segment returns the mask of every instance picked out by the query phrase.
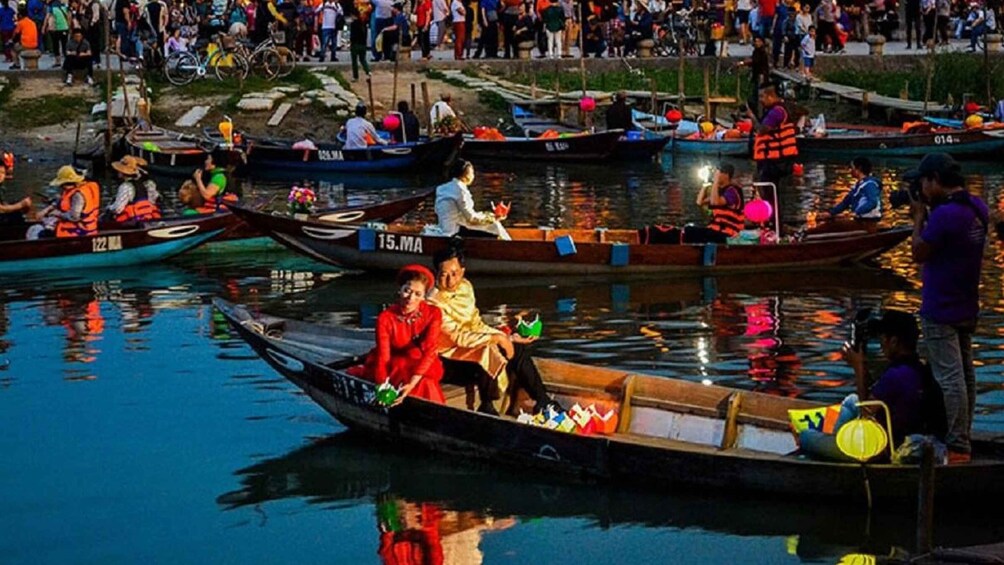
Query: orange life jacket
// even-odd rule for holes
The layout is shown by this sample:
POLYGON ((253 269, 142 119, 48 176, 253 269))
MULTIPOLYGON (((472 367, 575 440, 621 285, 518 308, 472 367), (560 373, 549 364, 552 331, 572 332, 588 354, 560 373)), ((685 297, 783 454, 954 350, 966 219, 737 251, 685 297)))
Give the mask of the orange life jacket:
POLYGON ((728 185, 725 190, 734 190, 739 196, 739 201, 736 208, 728 205, 716 206, 710 206, 710 210, 712 214, 712 219, 707 227, 712 230, 722 233, 728 237, 733 237, 739 233, 745 226, 745 220, 743 212, 743 201, 741 191, 734 185, 728 185))
POLYGON ((160 219, 162 214, 157 205, 149 200, 149 195, 145 187, 141 185, 134 188, 136 192, 132 201, 115 217, 115 222, 122 223, 133 221, 146 221, 160 219))
POLYGON ((79 192, 84 198, 85 202, 80 215, 80 219, 76 222, 60 219, 55 227, 56 237, 75 237, 92 235, 98 232, 98 217, 100 201, 100 187, 95 181, 85 181, 64 192, 59 203, 59 210, 64 213, 71 211, 71 201, 73 196, 79 192))
POLYGON ((222 204, 234 204, 238 202, 238 196, 233 193, 226 192, 221 196, 218 195, 204 200, 204 205, 195 209, 201 214, 210 214, 218 212, 222 204))
POLYGON ((797 139, 797 132, 795 124, 791 121, 787 111, 784 107, 780 106, 785 115, 782 123, 776 130, 765 133, 757 133, 754 138, 753 157, 754 161, 777 160, 790 158, 798 156, 797 139))
POLYGON ((13 173, 15 164, 15 158, 13 153, 9 152, 4 152, 2 156, 3 161, 2 165, 6 170, 9 174, 13 173))

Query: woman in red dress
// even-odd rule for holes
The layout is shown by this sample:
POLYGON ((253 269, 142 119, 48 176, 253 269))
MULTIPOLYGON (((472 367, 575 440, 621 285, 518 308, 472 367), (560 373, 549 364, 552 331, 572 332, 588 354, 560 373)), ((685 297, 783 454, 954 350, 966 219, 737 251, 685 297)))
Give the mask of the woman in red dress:
POLYGON ((443 374, 443 367, 436 348, 441 327, 442 317, 439 308, 426 302, 425 295, 435 282, 430 270, 420 265, 410 265, 400 269, 397 279, 399 286, 398 301, 379 314, 376 324, 376 346, 368 355, 364 366, 353 373, 381 384, 387 382, 401 389, 396 405, 409 395, 440 403, 445 403, 440 384, 443 374))

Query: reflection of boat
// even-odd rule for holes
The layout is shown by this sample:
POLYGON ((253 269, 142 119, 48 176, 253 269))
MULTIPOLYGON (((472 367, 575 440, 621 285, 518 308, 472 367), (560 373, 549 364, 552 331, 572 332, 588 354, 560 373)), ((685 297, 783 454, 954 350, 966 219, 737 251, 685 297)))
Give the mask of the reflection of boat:
MULTIPOLYGON (((914 499, 918 493, 919 467, 911 465, 825 463, 788 455, 796 448, 788 419, 788 410, 821 407, 817 403, 671 379, 542 359, 535 360, 549 389, 564 405, 597 403, 618 410, 617 433, 605 436, 569 434, 467 410, 464 388, 445 385, 446 405, 410 398, 392 411, 374 404, 375 383, 352 377, 343 371, 372 346, 372 334, 338 327, 316 325, 252 313, 218 299, 214 302, 241 335, 267 362, 346 426, 435 451, 450 452, 522 466, 638 484, 646 481, 706 488, 850 501, 869 493, 875 499, 914 499)), ((1004 484, 998 479, 1004 468, 1004 443, 976 439, 973 463, 937 468, 934 491, 945 500, 988 501, 1004 498, 1004 484)))
POLYGON ((444 170, 456 157, 463 141, 461 135, 390 145, 376 145, 361 149, 344 149, 341 143, 318 143, 316 149, 293 149, 293 141, 261 139, 244 136, 242 147, 246 156, 247 168, 254 170, 275 170, 356 173, 437 172, 444 170))
MULTIPOLYGON (((685 490, 673 491, 658 484, 611 485, 551 476, 530 470, 514 474, 509 467, 460 463, 454 458, 443 458, 397 445, 389 446, 347 432, 323 439, 278 458, 265 460, 237 471, 242 488, 220 495, 216 502, 230 509, 299 497, 312 504, 372 500, 387 493, 412 502, 431 502, 456 511, 486 512, 493 517, 583 518, 596 527, 606 528, 629 525, 652 527, 698 528, 745 536, 800 536, 799 554, 808 553, 821 544, 860 547, 867 517, 863 509, 841 507, 839 512, 822 511, 814 504, 763 497, 708 495, 685 490)), ((871 516, 871 547, 911 546, 915 526, 911 512, 881 511, 871 516)), ((936 531, 954 544, 984 543, 1004 536, 1004 527, 974 528, 957 512, 940 508, 936 531)))
POLYGON ((31 240, 24 240, 24 225, 5 229, 0 244, 0 273, 19 273, 29 271, 50 271, 55 273, 62 269, 115 267, 160 261, 179 254, 198 246, 232 228, 234 218, 229 214, 218 214, 211 216, 145 223, 136 228, 101 231, 94 235, 69 238, 50 238, 31 240))
POLYGON ((997 154, 1004 149, 1004 129, 983 130, 979 129, 936 129, 920 133, 904 133, 886 128, 874 128, 867 126, 850 126, 839 129, 829 129, 824 137, 801 136, 798 140, 800 154, 819 156, 867 155, 871 157, 921 157, 932 152, 946 152, 958 157, 975 158, 997 154))
MULTIPOLYGON (((617 141, 612 159, 618 161, 649 161, 659 154, 669 142, 670 138, 658 137, 645 137, 638 132, 628 132, 617 141)), ((560 133, 580 133, 582 129, 562 124, 557 121, 539 116, 520 106, 516 105, 512 107, 512 117, 515 124, 529 137, 536 137, 551 129, 560 133)))
MULTIPOLYGON (((636 230, 533 229, 515 228, 509 230, 512 241, 483 238, 464 238, 468 273, 595 275, 746 271, 777 269, 802 269, 862 260, 879 254, 901 243, 910 233, 909 228, 893 228, 870 234, 856 232, 829 237, 807 238, 803 242, 766 245, 690 245, 641 244, 636 230)), ((434 253, 450 244, 450 238, 423 235, 417 226, 396 226, 380 231, 352 227, 336 228, 316 222, 277 217, 234 206, 234 212, 287 247, 316 259, 347 268, 382 270, 393 270, 414 262, 427 263, 434 253)))
POLYGON ((474 160, 478 159, 506 161, 537 160, 552 162, 599 161, 609 159, 614 152, 619 139, 623 134, 623 130, 613 130, 599 133, 574 135, 557 138, 508 137, 500 141, 469 138, 465 138, 462 153, 463 157, 474 160))

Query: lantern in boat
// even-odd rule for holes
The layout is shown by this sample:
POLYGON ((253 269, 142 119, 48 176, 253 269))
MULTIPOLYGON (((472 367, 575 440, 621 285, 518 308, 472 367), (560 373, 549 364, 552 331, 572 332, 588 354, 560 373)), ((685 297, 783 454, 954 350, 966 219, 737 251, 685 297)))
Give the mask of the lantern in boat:
POLYGON ((384 117, 382 124, 384 130, 389 131, 394 131, 398 129, 401 124, 401 120, 397 115, 393 114, 389 114, 384 117))
POLYGON ((226 145, 232 145, 232 140, 233 128, 231 119, 226 119, 218 124, 218 129, 221 134, 226 145))
POLYGON ((743 134, 750 134, 752 131, 752 122, 749 120, 743 120, 736 122, 736 128, 743 134))
POLYGON ((507 218, 511 209, 511 203, 506 203, 503 201, 501 201, 497 204, 491 201, 491 204, 495 217, 499 219, 503 219, 507 218))
POLYGON ((671 109, 666 112, 665 117, 667 121, 674 124, 679 123, 683 119, 683 115, 681 111, 676 109, 671 109))
POLYGON ((771 204, 765 200, 761 199, 757 199, 751 201, 744 206, 744 214, 746 218, 755 223, 760 224, 767 222, 772 217, 773 213, 771 204))
POLYGON ((596 108, 596 102, 594 98, 586 96, 580 99, 579 105, 580 111, 588 113, 593 112, 596 108))
POLYGON ((390 406, 396 401, 399 396, 399 391, 389 383, 385 382, 378 387, 376 391, 376 402, 385 406, 390 406))
POLYGON ((707 136, 714 132, 715 127, 713 123, 709 121, 702 121, 699 125, 700 130, 701 134, 707 136))
POLYGON ((858 418, 843 425, 837 432, 836 440, 838 447, 842 453, 861 462, 868 461, 882 452, 888 444, 889 438, 881 425, 871 418, 858 418))
POLYGON ((980 111, 980 106, 977 102, 969 101, 964 106, 964 111, 967 116, 976 113, 980 111))
POLYGON ((803 176, 804 172, 804 165, 800 163, 794 163, 792 166, 792 174, 797 177, 803 176))
POLYGON ((538 314, 534 320, 528 323, 524 319, 520 318, 517 323, 516 330, 519 335, 525 338, 536 337, 540 337, 542 333, 543 324, 538 314))
POLYGON ((965 118, 964 124, 966 129, 975 129, 982 128, 984 123, 983 117, 977 114, 972 114, 965 118))

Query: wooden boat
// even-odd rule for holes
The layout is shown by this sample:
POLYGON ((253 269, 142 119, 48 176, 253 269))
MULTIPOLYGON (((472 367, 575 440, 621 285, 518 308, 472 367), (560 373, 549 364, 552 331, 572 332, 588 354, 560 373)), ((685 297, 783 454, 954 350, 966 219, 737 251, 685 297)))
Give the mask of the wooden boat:
POLYGON ((638 111, 632 109, 632 122, 642 130, 646 138, 658 138, 667 137, 671 140, 665 149, 675 154, 711 156, 717 157, 728 156, 747 156, 749 152, 749 140, 745 137, 741 139, 730 140, 704 139, 689 139, 690 136, 698 131, 698 123, 685 120, 675 124, 668 121, 664 117, 638 111))
POLYGON ((127 133, 122 140, 125 153, 145 159, 148 164, 148 170, 162 174, 178 176, 189 176, 196 169, 203 168, 207 155, 213 154, 215 163, 220 166, 239 165, 241 158, 240 153, 223 147, 214 141, 203 137, 193 136, 157 127, 147 129, 135 128, 127 133))
MULTIPOLYGON (((640 244, 637 230, 514 228, 509 230, 512 241, 483 238, 465 238, 464 243, 468 272, 514 275, 599 275, 659 273, 754 271, 777 269, 803 269, 863 260, 891 249, 908 237, 910 228, 885 229, 873 234, 859 232, 807 237, 803 242, 768 245, 682 245, 640 244)), ((240 207, 232 207, 233 211, 253 227, 266 233, 287 247, 321 261, 348 268, 372 270, 394 270, 413 262, 428 263, 434 253, 450 244, 450 238, 426 235, 416 226, 395 226, 379 231, 351 226, 335 227, 318 222, 271 216, 240 207)))
POLYGON ((866 126, 854 126, 827 130, 827 135, 820 137, 799 136, 798 143, 800 155, 848 158, 858 155, 889 158, 900 157, 920 157, 933 152, 945 152, 959 158, 975 158, 997 156, 1004 150, 1004 129, 975 129, 971 130, 935 128, 926 133, 904 133, 866 126))
MULTIPOLYGON (((348 428, 431 450, 496 461, 522 468, 538 468, 557 475, 589 476, 600 480, 641 485, 650 483, 816 499, 861 500, 867 491, 875 500, 916 499, 920 469, 914 465, 827 463, 791 455, 796 449, 787 410, 822 406, 809 401, 540 358, 534 360, 551 394, 564 405, 600 403, 617 411, 617 430, 609 435, 577 435, 519 423, 514 418, 484 415, 468 409, 465 389, 445 384, 446 405, 413 398, 390 410, 375 404, 375 384, 346 374, 373 345, 372 334, 347 328, 322 326, 263 315, 253 315, 246 309, 216 298, 215 304, 245 341, 275 369, 348 428)), ((934 490, 942 500, 1004 498, 1004 441, 981 437, 973 441, 973 463, 937 468, 934 490)))
POLYGON ((194 248, 222 234, 234 225, 232 214, 216 214, 185 219, 149 222, 130 229, 101 230, 95 235, 72 238, 50 238, 25 241, 25 229, 29 224, 17 226, 5 226, 0 232, 0 274, 12 274, 33 271, 52 271, 115 267, 161 261, 194 248))
POLYGON ((391 145, 376 145, 361 149, 343 149, 341 142, 317 144, 317 149, 293 149, 294 140, 272 140, 249 137, 245 135, 242 147, 246 160, 246 166, 252 170, 271 170, 310 171, 330 173, 369 173, 442 172, 458 155, 463 139, 460 135, 391 145))
MULTIPOLYGON (((662 152, 671 140, 665 137, 650 136, 646 138, 640 131, 630 131, 621 136, 618 140, 611 158, 615 161, 650 161, 662 152)), ((523 132, 527 137, 537 137, 546 131, 553 130, 562 133, 580 133, 581 129, 547 118, 539 116, 520 106, 514 105, 512 109, 512 117, 514 122, 523 132)))
POLYGON ((467 159, 503 160, 510 161, 540 160, 554 162, 591 162, 607 160, 614 154, 618 141, 624 132, 620 130, 611 130, 606 132, 575 135, 566 137, 545 139, 528 137, 508 137, 503 141, 473 139, 472 135, 465 138, 461 156, 467 159))

